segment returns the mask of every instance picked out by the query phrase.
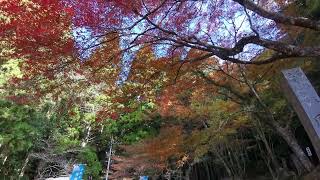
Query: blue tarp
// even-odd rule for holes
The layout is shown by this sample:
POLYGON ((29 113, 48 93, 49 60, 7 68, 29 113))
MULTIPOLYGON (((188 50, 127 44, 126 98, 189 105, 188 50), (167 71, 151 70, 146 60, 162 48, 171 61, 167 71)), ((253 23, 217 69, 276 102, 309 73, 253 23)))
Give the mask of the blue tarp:
POLYGON ((140 176, 139 180, 148 180, 148 176, 140 176))
POLYGON ((77 164, 79 165, 74 165, 74 167, 72 173, 70 177, 70 180, 81 180, 83 179, 83 175, 85 170, 85 165, 83 164, 77 164))

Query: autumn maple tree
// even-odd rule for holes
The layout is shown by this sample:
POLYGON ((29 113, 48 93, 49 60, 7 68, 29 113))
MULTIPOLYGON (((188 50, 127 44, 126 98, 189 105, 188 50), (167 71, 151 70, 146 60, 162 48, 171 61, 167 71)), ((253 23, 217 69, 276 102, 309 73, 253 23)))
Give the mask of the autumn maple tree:
POLYGON ((120 33, 121 36, 129 41, 128 49, 138 46, 142 44, 154 47, 166 47, 165 54, 169 56, 176 53, 181 54, 189 48, 197 49, 203 52, 202 56, 190 59, 187 59, 191 62, 198 61, 209 57, 216 56, 223 60, 245 64, 266 64, 277 60, 295 57, 319 57, 319 47, 303 47, 291 42, 283 41, 285 33, 279 30, 280 26, 299 27, 319 31, 319 22, 307 17, 300 17, 282 13, 279 11, 288 7, 293 2, 275 1, 266 1, 258 3, 248 0, 190 1, 172 1, 168 0, 158 1, 147 0, 143 1, 139 1, 122 2, 124 1, 96 2, 95 14, 89 14, 92 4, 91 2, 83 1, 78 1, 74 4, 74 8, 79 8, 87 14, 76 16, 76 24, 84 25, 90 27, 100 36, 107 35, 115 31, 120 33), (261 61, 255 62, 252 58, 242 55, 249 50, 254 52, 257 46, 267 49, 274 50, 273 54, 261 61), (107 8, 112 4, 112 8, 107 8))
MULTIPOLYGON (((6 98, 19 104, 42 105, 48 101, 56 103, 65 102, 64 108, 57 108, 57 117, 63 120, 62 113, 67 119, 76 124, 72 119, 82 119, 80 107, 92 103, 96 108, 86 128, 88 133, 103 134, 115 137, 117 143, 127 145, 124 149, 133 155, 128 158, 117 158, 120 163, 114 167, 119 169, 134 168, 141 174, 150 166, 157 170, 157 174, 175 169, 192 172, 193 162, 209 155, 227 171, 227 176, 245 176, 245 164, 252 159, 241 155, 250 151, 245 148, 254 141, 253 152, 264 152, 272 160, 265 162, 274 179, 278 177, 283 169, 278 161, 282 156, 271 148, 274 142, 287 147, 301 164, 303 171, 312 171, 313 165, 297 142, 291 129, 294 124, 295 117, 290 115, 290 120, 285 119, 291 111, 281 96, 277 77, 281 69, 301 64, 305 69, 317 67, 316 62, 320 55, 319 43, 315 42, 320 30, 320 23, 317 9, 320 5, 314 0, 298 6, 296 1, 274 0, 257 1, 247 0, 130 0, 2 0, 0 4, 0 53, 1 63, 11 60, 18 62, 21 76, 10 79, 6 85, 6 98), (163 122, 161 126, 142 115, 146 104, 152 108, 152 115, 158 115, 163 122), (281 143, 268 141, 266 134, 276 137, 281 137, 281 143)), ((84 154, 91 155, 91 151, 84 154)))
MULTIPOLYGON (((61 53, 71 52, 69 48, 75 48, 65 32, 80 27, 85 27, 92 30, 98 44, 102 44, 115 39, 104 40, 104 37, 116 33, 129 43, 120 51, 129 50, 142 44, 154 47, 165 47, 164 52, 167 56, 177 53, 182 55, 189 47, 203 52, 201 56, 188 60, 191 62, 198 61, 209 57, 216 56, 223 60, 246 64, 263 64, 282 59, 294 57, 319 57, 319 47, 303 47, 283 40, 284 33, 279 30, 279 26, 285 26, 307 28, 319 32, 319 22, 307 17, 297 17, 281 13, 278 9, 284 9, 289 6, 291 2, 277 1, 265 1, 257 4, 249 0, 241 0, 197 1, 179 0, 173 1, 169 0, 157 1, 148 0, 142 1, 138 0, 127 2, 119 0, 109 1, 88 1, 74 0, 70 1, 1 1, 2 12, 9 17, 2 21, 2 35, 8 36, 15 34, 13 41, 23 55, 32 53, 43 59, 48 55, 52 56, 61 53), (258 46, 275 51, 263 61, 256 62, 251 58, 242 55, 249 50, 254 51, 258 46)), ((32 62, 40 62, 33 58, 32 62)), ((75 52, 83 47, 77 47, 75 52)), ((52 60, 51 64, 58 64, 52 60)))
MULTIPOLYGON (((172 72, 176 69, 179 76, 179 69, 187 64, 201 62, 210 57, 231 62, 245 64, 264 64, 283 59, 295 57, 309 57, 314 58, 319 57, 319 46, 302 46, 294 42, 286 40, 286 33, 281 27, 297 27, 309 29, 313 31, 319 31, 319 22, 308 17, 299 17, 282 13, 278 10, 288 8, 293 2, 283 1, 265 1, 258 4, 248 0, 191 1, 169 0, 158 1, 146 0, 139 0, 127 2, 119 0, 107 1, 84 1, 80 0, 64 1, 1 1, 1 12, 3 16, 1 22, 1 33, 6 45, 13 48, 15 52, 10 56, 26 59, 22 66, 25 73, 23 79, 27 80, 39 75, 51 79, 61 72, 69 71, 68 66, 72 64, 77 64, 76 72, 84 71, 87 67, 82 65, 89 64, 98 69, 113 64, 116 59, 118 66, 120 58, 130 63, 122 63, 122 71, 129 71, 127 67, 133 61, 132 75, 136 66, 141 68, 143 63, 132 59, 138 48, 148 48, 157 56, 162 56, 166 64, 177 68, 172 68, 172 72), (109 55, 97 56, 98 60, 86 63, 84 59, 86 54, 97 50, 97 48, 107 49, 109 55), (271 53, 259 61, 254 59, 265 49, 269 49, 271 53), (92 36, 85 45, 78 42, 87 36, 92 36), (196 50, 197 54, 185 56, 190 49, 196 50), (77 29, 85 29, 86 33, 79 34, 77 29), (119 47, 111 50, 110 47, 119 47)), ((158 76, 164 65, 157 65, 153 76, 158 76)), ((100 73, 92 76, 99 80, 100 73)), ((124 76, 129 73, 123 72, 124 76)))

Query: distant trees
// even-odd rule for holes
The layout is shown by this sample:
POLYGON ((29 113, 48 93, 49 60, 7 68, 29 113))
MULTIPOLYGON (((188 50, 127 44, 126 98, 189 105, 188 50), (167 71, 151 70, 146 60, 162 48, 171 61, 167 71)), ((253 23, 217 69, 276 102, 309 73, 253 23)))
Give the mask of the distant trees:
POLYGON ((28 106, 13 104, 13 103, 1 100, 0 107, 1 105, 0 118, 1 125, 0 142, 0 159, 2 165, 0 169, 0 177, 7 177, 16 178, 20 177, 39 178, 45 178, 65 175, 71 172, 74 163, 87 163, 87 175, 91 175, 95 177, 99 177, 101 172, 101 164, 98 159, 96 153, 95 144, 89 141, 86 147, 82 147, 82 143, 85 139, 86 129, 84 122, 89 120, 88 117, 69 116, 63 112, 51 114, 53 110, 46 107, 42 110, 36 110, 28 106))

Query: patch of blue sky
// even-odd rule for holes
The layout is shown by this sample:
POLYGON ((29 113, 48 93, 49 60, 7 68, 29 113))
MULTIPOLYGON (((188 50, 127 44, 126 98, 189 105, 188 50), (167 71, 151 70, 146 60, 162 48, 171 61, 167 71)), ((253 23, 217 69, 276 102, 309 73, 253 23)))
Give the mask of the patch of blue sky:
MULTIPOLYGON (((249 16, 251 19, 253 28, 258 32, 260 37, 271 40, 277 40, 282 37, 280 29, 277 28, 272 20, 264 18, 260 16, 249 10, 247 10, 249 17, 245 14, 244 8, 235 13, 233 17, 223 19, 224 27, 222 28, 218 28, 216 33, 220 35, 216 37, 226 38, 222 39, 216 40, 217 44, 222 46, 226 46, 228 41, 231 42, 228 47, 233 47, 237 41, 244 37, 255 34, 253 30, 252 30, 250 26, 249 16)), ((265 48, 261 46, 253 44, 249 44, 244 47, 244 51, 240 53, 233 57, 243 60, 250 60, 263 52, 265 48)), ((278 10, 279 7, 274 3, 270 3, 269 7, 274 10, 278 10)))
MULTIPOLYGON (((75 45, 80 57, 81 61, 87 61, 90 57, 99 46, 102 41, 103 36, 100 35, 93 32, 92 28, 84 26, 80 27, 73 27, 72 34, 75 41, 75 45)), ((140 22, 129 31, 122 33, 119 44, 121 49, 128 49, 122 55, 122 60, 121 64, 122 70, 120 77, 119 82, 125 81, 129 73, 132 60, 133 60, 136 53, 142 46, 129 47, 133 44, 130 43, 137 37, 133 34, 139 34, 144 30, 144 26, 143 22, 140 22)), ((137 19, 131 19, 127 17, 122 19, 122 26, 127 27, 131 26, 137 19)), ((95 11, 99 9, 98 5, 94 0, 91 4, 91 8, 95 11)), ((109 26, 101 24, 100 25, 102 29, 109 26)), ((104 16, 103 14, 100 16, 104 16)), ((105 10, 108 11, 108 9, 105 10)), ((104 18, 100 17, 102 19, 104 18)))
MULTIPOLYGON (((132 62, 134 60, 135 54, 139 51, 142 46, 143 45, 136 45, 132 43, 137 37, 140 34, 146 29, 144 20, 142 21, 137 24, 131 29, 124 31, 120 39, 120 48, 124 50, 125 49, 127 50, 123 52, 122 57, 121 65, 122 69, 118 83, 118 84, 122 84, 123 82, 127 80, 128 75, 129 75, 132 62)), ((122 23, 124 27, 129 27, 133 25, 137 20, 138 19, 130 19, 129 17, 125 17, 122 21, 124 21, 122 23)))
POLYGON ((117 82, 118 85, 120 85, 124 83, 127 79, 130 72, 132 60, 134 59, 136 52, 128 51, 124 52, 124 53, 122 57, 121 66, 121 70, 119 78, 117 82))
POLYGON ((171 46, 167 44, 171 43, 168 41, 166 42, 165 40, 163 44, 158 44, 153 46, 153 50, 156 57, 157 58, 161 58, 166 57, 169 53, 170 48, 171 46))
MULTIPOLYGON (((261 38, 272 40, 278 40, 284 36, 279 28, 275 25, 274 21, 262 17, 249 10, 247 10, 252 22, 253 28, 257 30, 261 38)), ((251 60, 261 53, 265 50, 265 48, 261 46, 253 44, 249 44, 244 47, 244 51, 235 56, 235 58, 238 58, 244 60, 251 60)), ((254 33, 251 28, 250 26, 249 19, 245 13, 244 12, 241 18, 244 17, 245 19, 246 20, 242 23, 242 27, 239 28, 239 32, 243 33, 246 35, 254 35, 254 33)), ((279 7, 275 5, 277 4, 272 4, 273 9, 277 9, 279 7)), ((236 21, 236 26, 240 25, 240 21, 236 21)))
POLYGON ((101 39, 94 34, 91 28, 87 27, 76 27, 72 29, 72 34, 75 41, 75 45, 81 59, 83 61, 87 60, 99 46, 99 44, 101 41, 101 39))

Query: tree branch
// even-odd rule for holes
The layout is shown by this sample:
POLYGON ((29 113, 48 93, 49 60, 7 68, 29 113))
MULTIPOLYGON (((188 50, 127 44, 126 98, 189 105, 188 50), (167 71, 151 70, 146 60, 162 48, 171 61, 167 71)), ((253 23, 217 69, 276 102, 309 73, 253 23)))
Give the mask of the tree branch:
POLYGON ((312 29, 318 31, 320 31, 320 21, 314 21, 304 17, 294 17, 286 15, 276 12, 272 12, 265 9, 256 4, 251 0, 233 0, 233 1, 238 3, 244 7, 256 13, 261 16, 274 21, 277 23, 279 23, 287 25, 296 26, 312 29))

